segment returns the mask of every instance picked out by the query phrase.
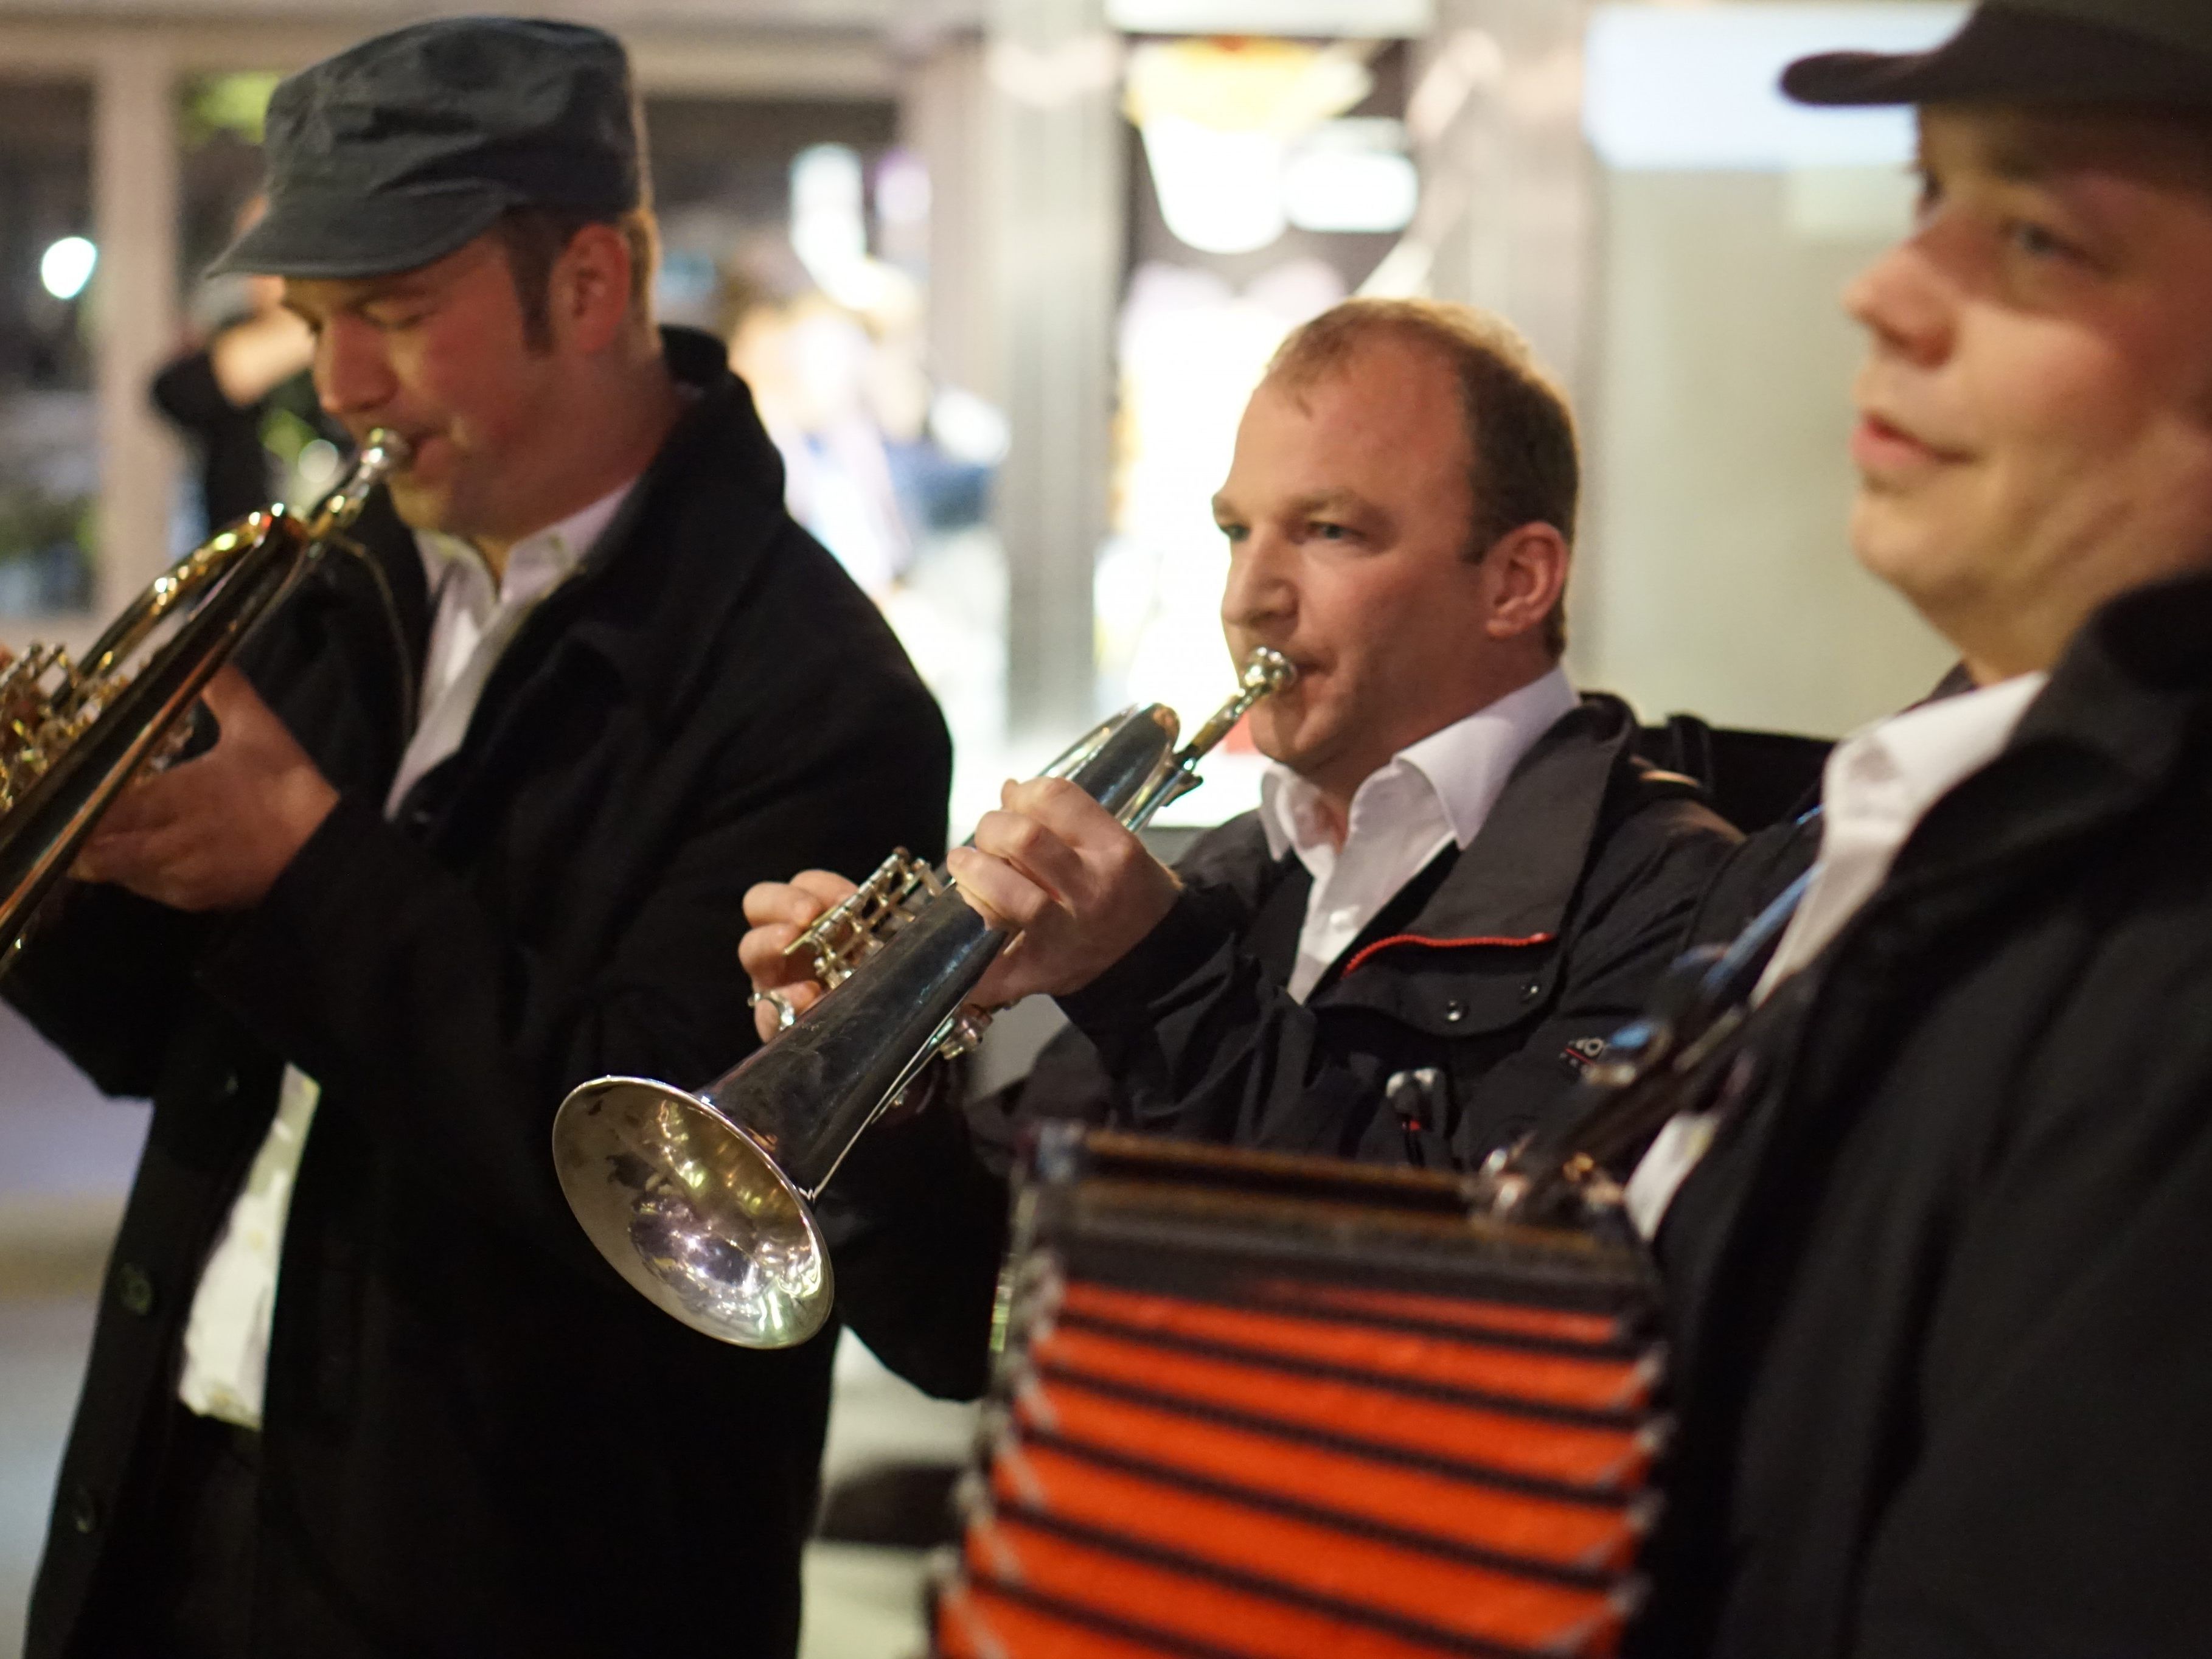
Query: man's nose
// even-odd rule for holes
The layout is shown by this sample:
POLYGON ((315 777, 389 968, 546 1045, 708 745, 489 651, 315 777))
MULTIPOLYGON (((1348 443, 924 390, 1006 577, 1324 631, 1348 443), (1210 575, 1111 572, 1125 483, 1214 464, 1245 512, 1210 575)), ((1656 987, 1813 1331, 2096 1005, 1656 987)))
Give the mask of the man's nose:
POLYGON ((1956 324, 1958 291, 1939 262, 1929 228, 1893 247, 1856 276, 1845 288, 1842 301, 1848 314, 1872 334, 1877 348, 1926 367, 1941 362, 1950 353, 1956 324))
POLYGON ((1255 528, 1233 551, 1219 613, 1225 627, 1263 635, 1281 634, 1297 610, 1295 551, 1284 537, 1268 529, 1255 528))
POLYGON ((380 410, 396 390, 396 380, 378 331, 358 320, 342 317, 327 320, 318 338, 313 373, 321 408, 337 419, 380 410))

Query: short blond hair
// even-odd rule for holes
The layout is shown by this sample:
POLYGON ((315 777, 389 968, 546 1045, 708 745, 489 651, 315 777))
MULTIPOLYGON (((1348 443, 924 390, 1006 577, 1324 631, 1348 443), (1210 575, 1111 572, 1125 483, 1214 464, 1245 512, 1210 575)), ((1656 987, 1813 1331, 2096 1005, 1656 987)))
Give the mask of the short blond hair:
MULTIPOLYGON (((1454 374, 1464 416, 1474 517, 1469 526, 1468 556, 1480 559, 1503 535, 1526 524, 1550 524, 1571 544, 1578 503, 1579 454, 1574 420, 1565 396, 1516 330, 1495 315, 1466 305, 1421 299, 1355 298, 1340 303, 1301 325, 1285 339, 1268 364, 1267 377, 1296 389, 1338 373, 1364 344, 1379 338, 1403 339, 1432 353, 1454 374)), ((1564 604, 1544 619, 1544 644, 1555 659, 1565 649, 1564 604)))

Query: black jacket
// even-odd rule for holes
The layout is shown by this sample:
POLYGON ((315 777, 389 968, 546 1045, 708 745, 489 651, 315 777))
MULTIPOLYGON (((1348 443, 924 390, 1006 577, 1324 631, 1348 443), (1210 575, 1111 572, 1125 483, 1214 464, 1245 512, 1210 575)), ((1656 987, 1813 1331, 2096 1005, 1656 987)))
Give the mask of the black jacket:
MULTIPOLYGON (((1656 772, 1636 757, 1636 720, 1619 700, 1592 696, 1553 726, 1524 757, 1470 847, 1448 850, 1397 895, 1301 1005, 1286 990, 1311 884, 1295 854, 1272 858, 1256 814, 1243 815, 1203 837, 1177 866, 1185 888, 1170 914, 1133 952, 1063 1005, 1074 1029, 1048 1047, 1012 1109, 1014 1121, 1072 1115, 1191 1139, 1400 1164, 1470 1167, 1534 1125, 1567 1091, 1643 999, 1675 950, 1701 892, 1737 838, 1683 780, 1656 772)), ((1004 1239, 1006 1128, 994 1102, 963 1121, 945 1111, 863 1139, 867 1161, 839 1175, 852 1203, 838 1268, 845 1316, 886 1361, 938 1392, 980 1390, 990 1286, 1004 1239), (884 1242, 897 1229, 917 1242, 903 1254, 884 1242)))
MULTIPOLYGON (((2212 578, 2142 591, 2110 605, 2078 639, 1998 758, 1936 804, 1900 852, 1889 878, 1816 966, 1784 983, 1759 1013, 1747 1102, 1679 1194, 1658 1238, 1674 1302, 1680 1436, 1644 1653, 1733 1659, 2139 1658, 2212 1653, 2203 1564, 2211 1558, 2212 1386, 2212 578)), ((1715 891, 1700 932, 1723 937, 1810 860, 1814 836, 1802 827, 1749 842, 1715 891)))
MULTIPOLYGON (((701 393, 579 575, 544 601, 499 662, 458 756, 425 777, 391 823, 380 806, 404 743, 395 643, 362 570, 329 562, 252 642, 248 672, 345 796, 259 906, 231 918, 187 918, 105 889, 79 890, 7 989, 106 1089, 154 1096, 151 1133, 118 1243, 31 1619, 32 1656, 122 1652, 148 1536, 144 1500, 172 1421, 180 1334, 201 1264, 269 1121, 284 1060, 324 1085, 285 1235, 263 1433, 255 1647, 270 1656, 657 1652, 682 1598, 710 1590, 715 1638, 730 1653, 787 1655, 796 1643, 799 1549, 811 1517, 833 1338, 776 1354, 724 1348, 655 1311, 595 1255, 556 1188, 548 1128, 568 1088, 610 1071, 703 1084, 754 1042, 735 950, 745 887, 806 865, 855 867, 893 843, 940 847, 950 749, 936 708, 873 608, 782 509, 781 465, 715 342, 671 331, 671 368, 701 393)), ((420 559, 404 536, 380 550, 416 674, 428 614, 420 559)))

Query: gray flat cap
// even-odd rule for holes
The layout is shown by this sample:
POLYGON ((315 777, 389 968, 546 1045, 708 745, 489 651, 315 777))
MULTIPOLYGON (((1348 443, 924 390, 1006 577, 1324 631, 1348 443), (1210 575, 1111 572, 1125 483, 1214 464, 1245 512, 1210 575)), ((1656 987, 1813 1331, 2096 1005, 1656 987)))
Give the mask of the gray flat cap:
POLYGON ((412 270, 455 252, 511 209, 530 205, 614 215, 641 200, 642 151, 625 51, 615 38, 595 28, 550 21, 485 16, 425 21, 373 39, 285 79, 272 94, 265 124, 268 211, 217 259, 210 270, 318 278, 354 278, 412 270))

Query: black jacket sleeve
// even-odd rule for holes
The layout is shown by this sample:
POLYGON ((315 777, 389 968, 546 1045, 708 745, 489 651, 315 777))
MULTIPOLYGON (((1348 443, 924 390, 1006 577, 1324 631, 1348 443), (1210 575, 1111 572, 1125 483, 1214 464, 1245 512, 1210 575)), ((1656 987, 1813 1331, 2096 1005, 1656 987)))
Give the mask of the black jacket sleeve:
POLYGON ((206 918, 185 915, 112 887, 64 885, 46 902, 0 988, 20 1012, 109 1096, 149 1097, 160 1086, 172 1034, 193 994, 189 966, 210 925, 206 918))
POLYGON ((931 1395, 956 1399, 978 1396, 988 1383, 994 1291, 1011 1237, 1012 1174, 1025 1126, 1043 1116, 1103 1123, 1116 1117, 1114 1086, 1088 1041, 1065 1027, 1039 1053, 1026 1076, 988 1095, 961 1101, 957 1071, 939 1066, 932 1073, 939 1096, 913 1118, 884 1120, 864 1134, 817 1208, 832 1243, 841 1315, 886 1365, 931 1395))
POLYGON ((156 410, 182 429, 198 436, 220 422, 249 416, 225 396, 216 375, 210 351, 202 348, 179 356, 158 372, 151 384, 149 394, 156 410))
POLYGON ((1011 1188, 1003 1159, 978 1137, 968 1115, 950 1098, 928 1106, 909 1121, 878 1123, 860 1138, 817 1208, 830 1243, 840 1315, 885 1365, 932 1395, 951 1399, 977 1398, 989 1384, 994 1292, 1008 1243, 1011 1188))
POLYGON ((592 1260, 552 1182, 548 1130, 553 1109, 574 1085, 607 1073, 651 1077, 698 1088, 755 1044, 735 949, 747 886, 787 875, 795 860, 850 865, 897 838, 927 846, 941 820, 950 751, 933 705, 913 685, 902 710, 891 697, 855 700, 853 717, 822 724, 763 764, 760 743, 746 744, 690 814, 686 830, 635 902, 611 950, 589 966, 556 965, 521 945, 461 877, 356 798, 342 800, 258 906, 238 918, 202 959, 200 979, 259 1039, 322 1083, 326 1110, 342 1096, 362 1103, 370 1129, 434 1158, 459 1195, 575 1261, 592 1260))

